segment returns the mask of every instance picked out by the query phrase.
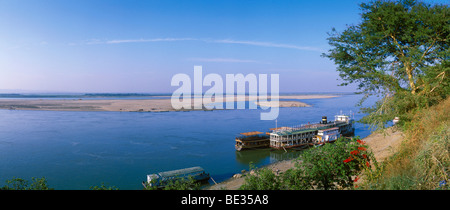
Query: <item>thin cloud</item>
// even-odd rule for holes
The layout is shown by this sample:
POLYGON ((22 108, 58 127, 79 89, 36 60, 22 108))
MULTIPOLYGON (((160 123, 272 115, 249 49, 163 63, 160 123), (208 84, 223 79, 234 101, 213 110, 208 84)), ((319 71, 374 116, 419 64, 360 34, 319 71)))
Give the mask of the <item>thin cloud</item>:
POLYGON ((287 44, 282 44, 267 42, 244 41, 239 40, 223 39, 225 40, 213 40, 212 42, 218 43, 237 44, 247 45, 258 46, 268 47, 283 48, 295 49, 300 50, 315 51, 322 52, 323 50, 319 48, 314 47, 302 46, 293 45, 287 44))
POLYGON ((207 39, 185 38, 156 38, 152 39, 119 39, 115 40, 101 41, 97 39, 93 39, 86 42, 86 44, 114 44, 137 43, 160 42, 190 41, 198 41, 210 43, 233 44, 257 46, 265 47, 282 48, 309 51, 324 52, 324 50, 316 47, 305 46, 301 46, 288 44, 282 44, 270 42, 266 42, 250 41, 243 40, 221 39, 207 39))
POLYGON ((164 42, 181 41, 194 41, 198 39, 188 38, 156 38, 154 39, 137 39, 119 40, 115 40, 107 41, 104 43, 109 44, 114 44, 127 43, 131 43, 148 42, 164 42))

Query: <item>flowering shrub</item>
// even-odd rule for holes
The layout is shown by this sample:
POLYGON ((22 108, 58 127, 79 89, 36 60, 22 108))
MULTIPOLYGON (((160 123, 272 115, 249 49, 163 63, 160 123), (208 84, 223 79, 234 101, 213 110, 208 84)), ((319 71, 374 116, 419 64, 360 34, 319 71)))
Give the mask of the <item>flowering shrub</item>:
MULTIPOLYGON (((363 141, 358 138, 356 138, 356 143, 351 143, 348 145, 350 150, 351 150, 349 153, 349 157, 343 160, 344 166, 345 164, 345 169, 349 175, 355 175, 359 174, 362 170, 371 171, 371 165, 370 163, 372 159, 376 165, 376 161, 372 153, 367 150, 367 146, 364 141, 363 141)), ((355 183, 359 180, 359 176, 355 176, 357 177, 352 181, 355 183)), ((354 188, 358 187, 356 184, 354 188)))
POLYGON ((306 179, 309 184, 309 189, 340 189, 352 187, 359 180, 359 176, 363 170, 371 170, 371 162, 376 162, 374 158, 373 153, 368 150, 368 146, 358 136, 351 139, 340 138, 333 144, 326 144, 321 147, 311 149, 304 152, 300 157, 301 163, 297 167, 297 178, 301 178, 304 184, 306 179))
POLYGON ((300 155, 299 160, 295 168, 287 171, 279 177, 275 176, 271 170, 263 170, 255 176, 250 176, 246 178, 246 182, 241 189, 253 190, 270 189, 291 189, 296 190, 319 189, 341 189, 357 187, 355 184, 360 178, 359 176, 363 170, 371 170, 371 163, 376 163, 373 155, 366 144, 358 137, 350 139, 340 138, 334 143, 326 144, 320 147, 311 148, 306 150, 300 155))

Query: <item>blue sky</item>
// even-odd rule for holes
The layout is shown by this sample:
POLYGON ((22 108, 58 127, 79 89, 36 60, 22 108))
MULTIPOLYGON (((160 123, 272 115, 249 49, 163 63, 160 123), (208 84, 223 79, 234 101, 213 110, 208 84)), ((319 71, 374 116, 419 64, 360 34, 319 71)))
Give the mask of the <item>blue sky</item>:
POLYGON ((193 75, 193 65, 203 65, 203 74, 216 73, 221 75, 238 73, 247 74, 280 74, 280 92, 297 92, 354 91, 356 86, 338 87, 338 74, 333 63, 320 55, 330 49, 326 39, 333 26, 341 32, 347 24, 357 24, 359 20, 359 5, 362 0, 284 1, 227 1, 223 0, 209 1, 187 0, 183 1, 151 0, 147 1, 79 0, 61 0, 57 1, 43 0, 0 0, 0 90, 14 90, 68 92, 171 92, 178 87, 170 87, 171 77, 179 72, 193 75))

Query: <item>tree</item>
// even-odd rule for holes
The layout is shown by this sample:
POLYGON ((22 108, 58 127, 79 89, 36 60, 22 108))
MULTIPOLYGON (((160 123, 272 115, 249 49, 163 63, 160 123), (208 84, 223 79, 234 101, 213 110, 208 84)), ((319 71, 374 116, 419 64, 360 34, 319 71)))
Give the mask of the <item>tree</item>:
POLYGON ((358 84, 359 93, 365 93, 363 100, 372 94, 383 97, 375 107, 366 111, 372 114, 372 122, 383 124, 379 121, 398 114, 389 103, 394 104, 399 101, 398 96, 409 101, 405 108, 413 109, 417 107, 430 105, 445 98, 450 92, 449 84, 450 64, 450 9, 448 5, 442 5, 438 4, 432 5, 414 0, 408 0, 392 1, 379 0, 359 5, 362 11, 360 24, 348 26, 346 30, 340 33, 333 28, 328 41, 332 48, 324 56, 334 61, 344 86, 353 83, 358 84))

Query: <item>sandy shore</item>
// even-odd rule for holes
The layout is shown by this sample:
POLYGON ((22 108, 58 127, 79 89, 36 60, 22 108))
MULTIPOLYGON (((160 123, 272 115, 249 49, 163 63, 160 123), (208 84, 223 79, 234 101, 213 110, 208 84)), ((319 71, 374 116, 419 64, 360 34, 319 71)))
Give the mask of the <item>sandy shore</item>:
POLYGON ((375 155, 375 159, 379 162, 383 161, 397 151, 402 142, 404 138, 404 136, 402 132, 395 129, 397 128, 394 127, 390 127, 385 130, 385 133, 379 132, 373 133, 364 139, 369 147, 375 155))
MULTIPOLYGON (((110 100, 93 100, 71 99, 62 100, 42 99, 0 99, 0 109, 21 110, 40 110, 63 111, 122 111, 155 112, 176 111, 180 111, 173 108, 170 97, 169 99, 150 99, 134 100, 130 99, 110 100)), ((313 99, 338 97, 331 95, 290 95, 286 96, 279 96, 279 99, 313 99)), ((310 105, 297 101, 283 101, 279 101, 279 107, 305 107, 310 105)), ((243 101, 256 100, 257 98, 253 96, 235 96, 234 98, 226 97, 221 98, 224 102, 228 100, 243 101)), ((276 105, 270 102, 254 102, 259 105, 273 107, 276 105)), ((187 110, 194 110, 192 109, 184 109, 187 110)))
MULTIPOLYGON (((245 178, 245 177, 240 174, 236 174, 237 178, 232 177, 232 178, 206 188, 206 190, 235 190, 239 189, 240 186, 244 184, 245 178)), ((282 173, 286 171, 291 168, 295 167, 296 160, 283 160, 285 161, 280 161, 264 166, 264 168, 268 168, 277 173, 282 173)))
POLYGON ((310 107, 310 105, 302 102, 296 101, 279 101, 278 104, 270 102, 271 101, 261 102, 257 102, 255 101, 254 103, 259 106, 272 107, 310 107))
MULTIPOLYGON (((373 133, 367 137, 363 139, 372 151, 374 154, 377 161, 381 162, 391 155, 395 153, 399 147, 404 137, 402 132, 396 130, 392 128, 388 128, 384 133, 373 133)), ((211 186, 206 189, 210 190, 236 190, 245 182, 245 177, 237 174, 238 178, 231 178, 223 182, 211 186)), ((286 171, 291 168, 295 167, 296 160, 286 160, 273 163, 263 167, 268 168, 275 172, 281 173, 286 171)))

